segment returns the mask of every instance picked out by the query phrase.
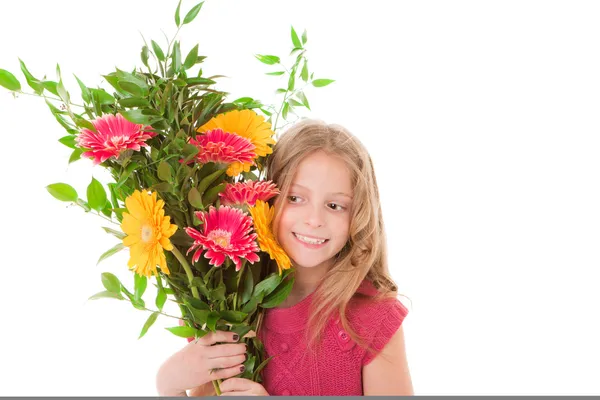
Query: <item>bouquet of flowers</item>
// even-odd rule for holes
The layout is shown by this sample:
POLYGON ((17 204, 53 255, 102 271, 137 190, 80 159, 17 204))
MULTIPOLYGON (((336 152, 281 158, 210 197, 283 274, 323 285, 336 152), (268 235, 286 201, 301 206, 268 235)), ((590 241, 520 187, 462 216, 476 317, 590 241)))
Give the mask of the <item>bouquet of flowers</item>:
MULTIPOLYGON (((281 304, 293 286, 293 273, 289 259, 270 230, 274 210, 267 202, 279 193, 273 182, 263 180, 265 160, 272 151, 279 118, 285 119, 299 107, 310 107, 303 89, 295 87, 298 81, 320 88, 334 81, 314 78, 308 71, 305 45, 307 41, 306 30, 300 38, 292 26, 291 35, 295 60, 288 70, 277 56, 256 54, 257 59, 266 65, 279 65, 286 70, 267 73, 274 76, 289 75, 286 87, 276 90, 284 99, 278 108, 248 97, 226 102, 228 94, 215 88, 217 76, 204 77, 200 67, 206 57, 199 55, 198 44, 183 57, 181 42, 176 39, 180 29, 195 19, 204 3, 193 6, 181 19, 181 0, 175 12, 177 32, 164 49, 155 40, 143 45, 141 53, 142 68, 126 71, 119 69, 102 76, 112 88, 89 87, 76 77, 81 93, 81 104, 73 103, 71 93, 65 88, 58 64, 56 81, 35 78, 20 59, 20 67, 32 94, 43 98, 57 121, 68 133, 58 141, 73 150, 68 163, 86 159, 108 170, 114 181, 104 185, 93 177, 84 199, 67 183, 56 183, 46 186, 49 193, 58 200, 72 203, 116 225, 102 228, 121 241, 101 255, 99 261, 127 248, 130 253, 128 267, 134 274, 134 287, 129 291, 114 273, 102 273, 101 280, 105 290, 93 295, 90 299, 111 298, 129 302, 134 308, 151 313, 139 333, 140 339, 162 314, 168 298, 179 306, 183 325, 167 328, 172 334, 187 338, 199 338, 211 331, 220 330, 234 331, 247 342, 249 354, 242 377, 261 382, 260 372, 268 361, 259 337, 244 337, 251 331, 259 332, 262 310, 281 304), (155 310, 148 308, 143 298, 149 280, 154 278, 156 287, 155 310), (271 262, 277 263, 277 272, 271 272, 271 262)), ((0 68, 0 85, 16 94, 24 93, 18 79, 9 71, 0 68)), ((219 381, 214 381, 216 391, 219 395, 219 381)))

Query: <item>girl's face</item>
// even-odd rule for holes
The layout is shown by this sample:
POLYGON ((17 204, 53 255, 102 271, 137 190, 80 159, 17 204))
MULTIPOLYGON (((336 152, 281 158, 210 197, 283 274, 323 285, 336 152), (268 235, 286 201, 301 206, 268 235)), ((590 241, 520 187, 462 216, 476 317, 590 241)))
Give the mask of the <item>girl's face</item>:
POLYGON ((335 255, 343 248, 349 237, 349 230, 353 191, 350 172, 343 161, 324 152, 318 151, 304 158, 296 171, 288 196, 284 200, 278 225, 277 240, 297 267, 312 268, 325 265, 329 268, 335 255))

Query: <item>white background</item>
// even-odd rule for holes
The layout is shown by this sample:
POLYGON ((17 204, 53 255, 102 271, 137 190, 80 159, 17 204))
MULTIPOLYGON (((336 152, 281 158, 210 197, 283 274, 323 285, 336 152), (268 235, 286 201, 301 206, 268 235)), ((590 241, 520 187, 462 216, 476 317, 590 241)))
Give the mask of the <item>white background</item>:
MULTIPOLYGON (((308 32, 308 63, 316 78, 337 79, 329 88, 306 90, 313 112, 305 115, 344 125, 364 142, 376 163, 390 248, 390 266, 411 313, 404 323, 410 365, 416 394, 600 394, 599 306, 600 172, 600 7, 594 1, 421 1, 417 2, 208 0, 196 20, 181 31, 183 54, 199 42, 206 75, 226 74, 219 87, 232 93, 231 99, 249 95, 269 104, 280 100, 273 91, 283 83, 263 73, 276 70, 255 60, 253 53, 287 55, 291 48, 290 25, 308 32)), ((163 329, 177 322, 162 317, 141 341, 136 339, 148 314, 114 300, 85 301, 101 289, 100 272, 111 271, 132 287, 126 251, 96 266, 97 258, 117 241, 101 229, 105 221, 51 198, 44 186, 56 182, 70 183, 83 195, 92 175, 106 183, 107 174, 84 160, 67 167, 70 150, 56 141, 65 134, 40 98, 21 96, 16 100, 0 87, 2 266, 0 334, 0 395, 156 395, 154 380, 159 365, 186 342, 163 329)), ((174 33, 175 0, 40 1, 3 2, 0 17, 0 67, 14 72, 26 87, 17 58, 24 59, 34 76, 55 80, 55 65, 59 62, 68 88, 76 98, 79 91, 73 72, 89 86, 104 85, 100 74, 140 66, 141 34, 164 44, 161 27, 170 38, 174 33)), ((182 15, 196 3, 185 0, 182 15)))

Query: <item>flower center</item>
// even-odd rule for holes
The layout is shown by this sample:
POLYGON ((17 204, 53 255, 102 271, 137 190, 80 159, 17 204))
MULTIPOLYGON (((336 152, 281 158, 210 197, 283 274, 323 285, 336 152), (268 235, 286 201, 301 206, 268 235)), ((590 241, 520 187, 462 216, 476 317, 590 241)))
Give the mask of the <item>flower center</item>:
POLYGON ((230 247, 229 246, 231 236, 231 232, 221 229, 215 229, 208 234, 208 238, 212 240, 216 243, 224 248, 230 247))
POLYGON ((141 234, 142 241, 147 242, 148 242, 152 239, 153 235, 153 231, 152 227, 148 225, 145 225, 142 227, 141 234))

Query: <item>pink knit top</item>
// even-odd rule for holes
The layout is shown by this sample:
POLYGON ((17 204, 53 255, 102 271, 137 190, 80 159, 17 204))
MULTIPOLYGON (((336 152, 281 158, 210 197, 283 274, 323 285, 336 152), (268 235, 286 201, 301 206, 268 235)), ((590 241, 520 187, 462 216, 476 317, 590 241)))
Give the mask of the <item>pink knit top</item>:
MULTIPOLYGON (((263 327, 259 335, 265 346, 267 357, 273 356, 263 371, 264 380, 263 384, 269 395, 300 396, 354 395, 363 395, 362 384, 362 367, 368 364, 387 343, 399 328, 408 311, 399 300, 394 299, 376 304, 368 299, 352 298, 347 309, 347 317, 351 326, 376 352, 372 355, 356 344, 343 329, 338 318, 331 318, 323 336, 322 353, 316 358, 307 348, 305 334, 313 292, 294 306, 287 308, 277 308, 266 310, 263 327)), ((376 288, 366 279, 357 291, 371 296, 377 293, 376 288)))

